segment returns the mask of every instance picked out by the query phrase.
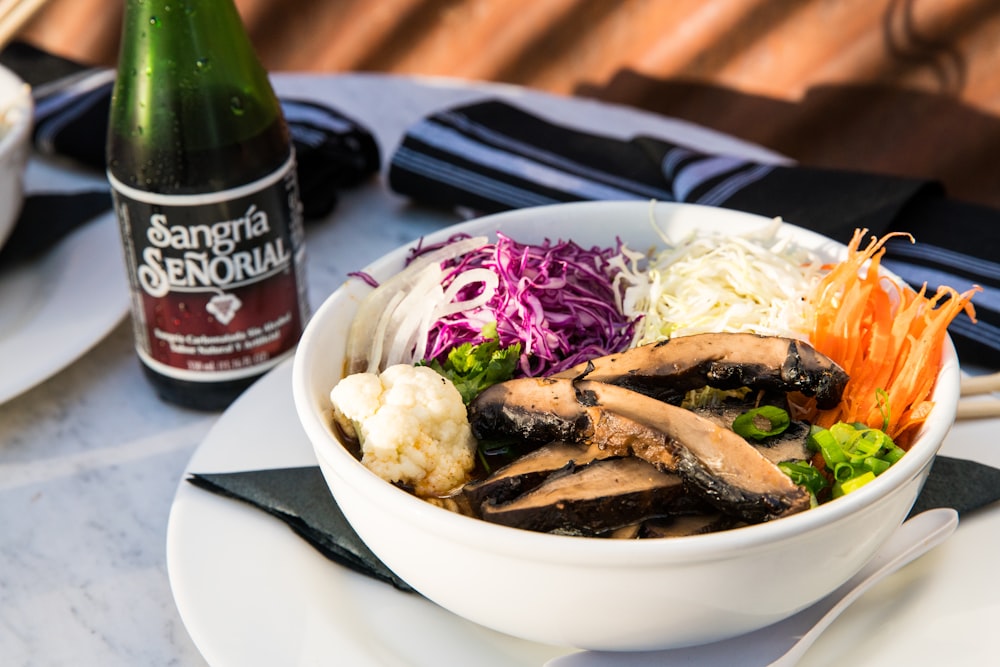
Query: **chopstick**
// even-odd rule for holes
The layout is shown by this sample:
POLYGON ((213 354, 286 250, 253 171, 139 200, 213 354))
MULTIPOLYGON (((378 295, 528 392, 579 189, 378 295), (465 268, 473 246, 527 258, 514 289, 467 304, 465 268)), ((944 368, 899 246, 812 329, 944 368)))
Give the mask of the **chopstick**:
POLYGON ((964 377, 961 381, 961 396, 978 395, 1000 391, 1000 371, 992 374, 964 377))
POLYGON ((41 9, 48 0, 0 0, 0 50, 4 47, 37 12, 41 9))
POLYGON ((995 399, 973 400, 964 399, 959 401, 956 413, 956 420, 964 420, 994 418, 1000 417, 1000 399, 995 399))
POLYGON ((964 377, 961 382, 960 394, 963 398, 959 399, 956 420, 1000 417, 1000 398, 985 395, 1000 391, 1000 372, 977 376, 964 377))

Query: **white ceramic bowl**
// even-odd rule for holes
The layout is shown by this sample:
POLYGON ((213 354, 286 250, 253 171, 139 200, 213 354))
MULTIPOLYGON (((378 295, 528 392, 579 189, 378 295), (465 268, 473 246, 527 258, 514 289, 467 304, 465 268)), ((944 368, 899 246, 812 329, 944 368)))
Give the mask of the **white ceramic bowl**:
POLYGON ((0 66, 0 248, 5 243, 12 230, 23 203, 23 175, 29 152, 33 109, 33 102, 29 86, 6 67, 0 66))
MULTIPOLYGON (((434 507, 379 479, 347 452, 332 430, 328 392, 341 377, 345 336, 357 304, 370 288, 352 278, 326 301, 311 320, 299 346, 293 369, 294 399, 301 422, 313 444, 320 467, 340 507, 365 542, 390 568, 431 600, 465 618, 511 635, 547 643, 593 649, 630 650, 672 647, 711 642, 760 628, 790 615, 826 595, 858 571, 907 514, 925 479, 933 458, 953 422, 958 395, 959 371, 954 350, 949 343, 935 393, 936 407, 910 451, 881 477, 851 494, 814 509, 768 523, 725 532, 682 538, 622 541, 543 534, 491 524, 434 507)), ((649 224, 651 204, 610 202, 573 204, 522 210, 478 219, 427 237, 431 243, 459 231, 490 234, 500 229, 522 243, 571 238, 582 244, 612 245, 617 235, 637 250, 658 242, 649 224)), ((670 232, 698 229, 736 230, 769 223, 762 218, 731 211, 686 205, 656 204, 653 214, 670 232)), ((808 231, 785 225, 781 231, 829 256, 843 256, 844 247, 808 231)), ((401 247, 365 269, 382 280, 401 268, 407 249, 401 247)))

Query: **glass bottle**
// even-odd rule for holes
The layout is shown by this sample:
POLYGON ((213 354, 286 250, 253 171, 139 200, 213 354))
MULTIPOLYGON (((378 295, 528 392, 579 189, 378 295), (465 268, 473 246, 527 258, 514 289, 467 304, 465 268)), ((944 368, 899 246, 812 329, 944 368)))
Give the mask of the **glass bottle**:
POLYGON ((126 0, 118 71, 111 104, 107 148, 107 171, 115 202, 129 277, 136 349, 146 375, 164 400, 195 409, 221 410, 257 378, 292 353, 308 316, 305 282, 302 216, 293 149, 279 102, 249 40, 233 0, 126 0))

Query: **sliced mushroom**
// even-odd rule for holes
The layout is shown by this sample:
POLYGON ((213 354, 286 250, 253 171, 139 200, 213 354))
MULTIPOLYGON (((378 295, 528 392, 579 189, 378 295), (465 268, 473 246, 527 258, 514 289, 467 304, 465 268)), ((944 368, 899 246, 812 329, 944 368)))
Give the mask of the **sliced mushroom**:
MULTIPOLYGON (((809 459, 812 455, 808 448, 807 443, 810 429, 807 423, 800 421, 792 421, 784 432, 760 440, 748 439, 748 442, 769 460, 776 464, 787 461, 809 459)), ((718 406, 699 408, 692 410, 697 414, 725 428, 732 428, 733 421, 744 412, 754 407, 754 403, 725 403, 718 406)))
POLYGON ((586 465, 597 459, 609 458, 613 454, 596 446, 588 446, 563 442, 552 442, 521 456, 483 479, 466 484, 461 491, 469 500, 473 507, 478 507, 488 501, 495 504, 504 503, 535 488, 552 474, 570 468, 586 465))
POLYGON ((481 441, 515 437, 527 442, 542 443, 561 441, 596 446, 609 455, 620 456, 636 455, 669 471, 675 469, 676 461, 666 435, 643 423, 628 419, 609 411, 585 410, 579 401, 571 381, 563 379, 525 378, 492 385, 469 404, 469 416, 474 436, 481 441))
POLYGON ((613 539, 620 539, 624 540, 631 539, 637 539, 641 536, 640 533, 644 524, 643 522, 638 522, 619 527, 608 532, 603 536, 613 539))
POLYGON ((680 537, 704 534, 734 528, 741 524, 735 519, 722 513, 691 514, 648 520, 639 527, 637 537, 646 538, 657 538, 680 537))
POLYGON ((684 484, 679 477, 662 472, 649 463, 633 457, 602 460, 552 476, 533 490, 509 502, 496 505, 486 502, 481 509, 481 518, 495 523, 536 531, 593 536, 651 517, 671 513, 685 498, 684 484))
POLYGON ((741 333, 709 333, 678 337, 594 359, 577 365, 554 376, 560 378, 580 378, 614 384, 672 403, 678 403, 687 391, 705 386, 726 389, 745 387, 786 392, 797 391, 808 396, 815 396, 819 408, 833 408, 840 400, 848 379, 846 372, 838 365, 806 342, 790 338, 741 333))
POLYGON ((470 420, 475 437, 485 439, 503 434, 519 436, 529 441, 547 442, 555 439, 625 449, 666 471, 678 473, 707 500, 721 510, 754 523, 809 508, 809 494, 737 434, 687 410, 621 387, 594 381, 545 378, 523 378, 494 385, 480 394, 469 406, 470 420))
POLYGON ((806 445, 809 433, 809 426, 802 422, 792 422, 784 434, 760 441, 751 443, 765 458, 776 464, 784 462, 809 460, 813 455, 806 445))

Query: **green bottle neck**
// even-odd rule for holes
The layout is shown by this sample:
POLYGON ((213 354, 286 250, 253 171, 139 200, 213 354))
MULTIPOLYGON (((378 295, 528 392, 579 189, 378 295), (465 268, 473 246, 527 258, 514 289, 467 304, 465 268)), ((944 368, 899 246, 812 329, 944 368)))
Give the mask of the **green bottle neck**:
MULTIPOLYGON (((262 176, 270 164, 274 169, 286 159, 288 136, 267 73, 258 61, 233 0, 126 0, 118 74, 113 96, 108 139, 109 169, 127 169, 132 175, 143 171, 142 179, 155 188, 154 161, 166 163, 168 154, 198 155, 203 163, 213 151, 239 146, 236 159, 248 171, 237 179, 243 181, 262 176)), ((181 187, 197 187, 197 181, 204 178, 199 166, 171 158, 171 180, 181 187)), ((240 172, 240 165, 229 164, 229 168, 240 172)))
POLYGON ((238 81, 254 87, 266 87, 266 74, 259 64, 234 3, 230 0, 127 0, 124 18, 120 62, 138 74, 144 73, 154 80, 186 87, 194 87, 226 81, 238 81))

